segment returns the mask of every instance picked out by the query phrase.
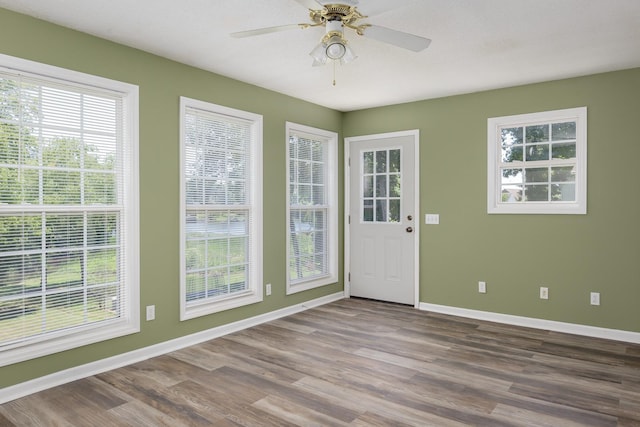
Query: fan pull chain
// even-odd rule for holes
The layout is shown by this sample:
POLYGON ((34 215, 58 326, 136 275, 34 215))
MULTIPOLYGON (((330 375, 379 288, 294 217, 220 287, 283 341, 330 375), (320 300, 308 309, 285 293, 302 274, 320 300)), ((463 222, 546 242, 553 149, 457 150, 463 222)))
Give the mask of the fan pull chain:
POLYGON ((333 64, 333 86, 336 86, 336 60, 332 60, 333 64))

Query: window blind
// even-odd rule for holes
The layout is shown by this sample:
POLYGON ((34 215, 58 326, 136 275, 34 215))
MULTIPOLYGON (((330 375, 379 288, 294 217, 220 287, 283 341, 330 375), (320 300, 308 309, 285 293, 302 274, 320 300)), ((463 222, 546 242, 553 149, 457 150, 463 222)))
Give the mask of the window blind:
POLYGON ((327 141, 318 138, 299 134, 289 136, 289 196, 290 200, 289 217, 289 273, 290 283, 294 284, 325 276, 329 273, 328 258, 328 215, 329 207, 327 199, 327 141))
POLYGON ((0 349, 68 334, 119 320, 128 314, 124 311, 128 305, 125 279, 128 231, 125 219, 126 172, 124 166, 124 114, 122 94, 115 91, 3 70, 0 74, 0 349))
POLYGON ((254 240, 252 223, 254 219, 254 208, 251 195, 254 185, 254 175, 251 168, 253 121, 191 107, 186 107, 184 117, 184 178, 185 214, 184 218, 185 298, 188 307, 245 294, 251 292, 250 276, 254 261, 252 257, 254 240))

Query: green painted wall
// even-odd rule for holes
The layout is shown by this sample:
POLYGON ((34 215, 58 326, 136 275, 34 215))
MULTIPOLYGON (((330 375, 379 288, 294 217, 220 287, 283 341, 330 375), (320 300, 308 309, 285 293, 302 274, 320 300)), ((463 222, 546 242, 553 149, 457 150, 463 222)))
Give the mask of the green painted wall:
MULTIPOLYGON (((41 21, 0 9, 0 53, 11 55, 140 85, 141 279, 141 307, 156 304, 157 320, 142 323, 142 333, 0 368, 0 388, 79 365, 341 291, 341 283, 287 297, 285 293, 285 120, 339 132, 341 137, 420 128, 421 194, 420 218, 426 213, 440 213, 441 225, 421 227, 421 261, 420 298, 422 302, 640 332, 640 312, 635 305, 640 299, 640 225, 640 201, 638 197, 640 142, 634 126, 640 109, 640 69, 346 113, 334 111, 41 21), (264 115, 264 282, 273 284, 273 294, 262 303, 179 323, 178 208, 178 108, 182 95, 264 115), (588 106, 589 160, 588 214, 583 216, 539 215, 487 215, 486 210, 486 119, 490 117, 573 107, 588 106), (601 307, 588 305, 590 291, 601 291, 601 307), (550 300, 538 300, 538 287, 543 284, 550 288, 550 300), (477 294, 477 281, 487 281, 488 294, 477 294)), ((339 164, 343 164, 341 148, 339 164)))
POLYGON ((346 114, 343 129, 344 137, 411 129, 420 129, 420 147, 421 219, 427 213, 440 213, 440 225, 422 225, 420 239, 420 302, 430 303, 636 332, 640 332, 640 227, 639 169, 640 141, 637 130, 640 107, 640 69, 624 71, 366 110, 346 114), (575 107, 588 106, 588 215, 487 215, 487 119, 492 117, 575 107), (589 306, 590 291, 601 292, 601 306, 589 306), (541 284, 549 287, 550 300, 539 300, 538 295, 541 284), (478 294, 476 283, 481 280, 487 281, 487 294, 478 294))
POLYGON ((285 233, 286 205, 285 122, 290 121, 337 132, 341 131, 342 113, 164 59, 156 56, 14 13, 0 8, 0 53, 140 85, 140 134, 141 292, 141 308, 150 304, 156 304, 156 321, 141 323, 141 333, 13 365, 0 368, 0 388, 65 369, 164 341, 341 291, 344 286, 340 283, 289 296, 285 296, 285 233), (272 283, 273 293, 261 303, 184 322, 179 321, 179 96, 185 96, 264 115, 264 127, 264 283, 272 283))

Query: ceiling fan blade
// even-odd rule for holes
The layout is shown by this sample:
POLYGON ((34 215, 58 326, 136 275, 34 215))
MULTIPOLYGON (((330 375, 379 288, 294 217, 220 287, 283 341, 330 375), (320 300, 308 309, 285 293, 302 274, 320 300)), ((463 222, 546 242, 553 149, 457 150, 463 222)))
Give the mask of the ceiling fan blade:
POLYGON ((257 29, 231 33, 230 36, 237 38, 241 38, 254 36, 295 29, 305 28, 303 24, 290 24, 284 25, 257 29))
POLYGON ((325 7, 324 6, 315 0, 294 0, 298 3, 304 7, 311 10, 321 10, 325 7))
POLYGON ((422 51, 428 47, 432 40, 423 37, 375 25, 371 25, 364 30, 363 36, 376 40, 416 52, 422 51))

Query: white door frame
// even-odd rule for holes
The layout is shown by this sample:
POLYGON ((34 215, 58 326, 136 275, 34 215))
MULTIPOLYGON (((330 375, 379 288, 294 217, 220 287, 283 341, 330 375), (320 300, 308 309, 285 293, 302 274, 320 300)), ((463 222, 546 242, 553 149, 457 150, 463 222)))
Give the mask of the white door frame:
POLYGON ((344 238, 344 294, 346 298, 350 298, 351 294, 350 277, 350 272, 351 268, 350 259, 351 236, 349 223, 350 207, 350 143, 365 140, 372 140, 406 136, 413 136, 414 148, 414 164, 415 168, 414 179, 414 194, 415 218, 414 233, 415 237, 414 242, 414 307, 418 309, 420 304, 419 297, 419 289, 420 277, 419 272, 420 260, 419 253, 420 231, 421 216, 420 211, 420 191, 419 184, 420 180, 419 157, 419 151, 420 141, 418 128, 413 130, 401 131, 344 138, 344 238))

